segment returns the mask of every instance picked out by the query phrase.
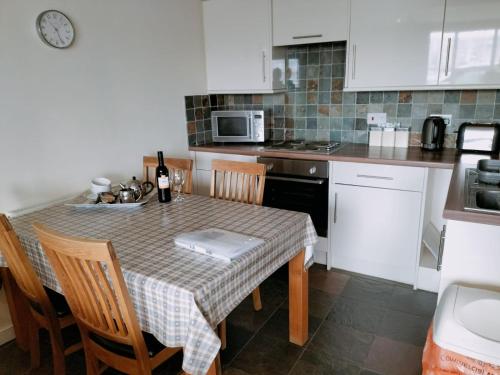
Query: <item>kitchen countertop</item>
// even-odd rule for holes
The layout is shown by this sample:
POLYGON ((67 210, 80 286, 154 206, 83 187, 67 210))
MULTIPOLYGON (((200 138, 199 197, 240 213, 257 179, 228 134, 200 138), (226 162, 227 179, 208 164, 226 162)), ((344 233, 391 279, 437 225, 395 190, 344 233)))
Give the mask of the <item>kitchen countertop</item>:
MULTIPOLYGON (((337 161, 423 167, 447 169, 453 169, 452 176, 444 210, 443 217, 447 219, 500 226, 500 215, 464 211, 465 179, 465 168, 474 168, 479 159, 489 158, 489 155, 471 154, 460 154, 454 149, 444 149, 440 151, 423 151, 418 147, 396 148, 371 147, 361 144, 345 144, 340 149, 329 155, 298 152, 285 152, 278 150, 267 150, 261 145, 246 145, 238 144, 218 145, 211 144, 200 146, 190 146, 189 151, 221 153, 256 156, 316 160, 337 161)), ((493 158, 498 159, 498 155, 493 158)))
MULTIPOLYGON (((443 215, 444 218, 452 220, 466 221, 476 223, 495 225, 500 226, 500 215, 482 213, 478 212, 464 211, 465 195, 465 173, 467 168, 475 168, 479 159, 491 158, 487 155, 471 154, 463 154, 457 158, 457 162, 454 167, 443 215)), ((493 158, 498 160, 498 155, 493 158)))
POLYGON ((457 156, 455 149, 445 149, 439 152, 428 152, 422 151, 419 147, 399 148, 370 147, 363 144, 345 144, 339 149, 330 155, 312 153, 283 151, 279 150, 270 150, 261 145, 248 145, 236 144, 220 145, 211 144, 200 146, 190 146, 189 151, 195 151, 221 153, 256 156, 285 158, 309 160, 325 160, 381 164, 385 164, 409 166, 443 168, 452 169, 455 164, 457 156))

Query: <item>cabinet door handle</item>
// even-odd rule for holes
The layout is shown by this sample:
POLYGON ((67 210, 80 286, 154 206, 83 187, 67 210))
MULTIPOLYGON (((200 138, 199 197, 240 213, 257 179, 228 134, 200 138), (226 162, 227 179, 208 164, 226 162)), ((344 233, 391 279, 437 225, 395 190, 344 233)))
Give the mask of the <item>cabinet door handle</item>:
POLYGON ((357 45, 355 44, 353 44, 352 60, 352 70, 351 74, 352 80, 355 80, 356 74, 356 63, 357 49, 357 45))
POLYGON ((337 221, 337 207, 338 197, 338 193, 336 192, 334 196, 334 225, 337 221))
POLYGON ((266 55, 265 51, 262 51, 262 73, 263 81, 265 84, 266 80, 266 55))
POLYGON ((316 38, 320 38, 324 35, 320 34, 312 34, 310 35, 306 35, 294 36, 291 38, 295 40, 299 39, 316 38))
POLYGON ((448 38, 447 47, 446 63, 445 68, 445 76, 448 76, 449 70, 450 51, 451 49, 451 37, 448 38))
POLYGON ((383 176, 369 175, 361 174, 357 174, 357 177, 360 178, 378 179, 381 180, 394 180, 394 178, 392 177, 383 176))
POLYGON ((440 271, 442 267, 442 261, 444 249, 445 242, 446 236, 446 225, 443 225, 443 228, 441 232, 440 239, 439 247, 438 251, 437 268, 436 266, 437 271, 440 271))

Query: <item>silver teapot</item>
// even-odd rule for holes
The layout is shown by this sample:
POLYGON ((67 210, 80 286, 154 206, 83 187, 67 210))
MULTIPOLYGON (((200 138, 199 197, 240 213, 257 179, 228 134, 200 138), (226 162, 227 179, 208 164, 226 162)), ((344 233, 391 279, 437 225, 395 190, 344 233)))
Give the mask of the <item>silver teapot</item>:
POLYGON ((135 200, 137 201, 152 191, 154 187, 153 183, 152 183, 148 181, 143 182, 139 180, 134 176, 133 175, 132 180, 131 180, 127 183, 127 187, 134 192, 135 200))
POLYGON ((142 198, 142 194, 139 198, 136 199, 134 190, 124 187, 122 187, 118 194, 118 198, 120 203, 134 203, 138 200, 142 198))

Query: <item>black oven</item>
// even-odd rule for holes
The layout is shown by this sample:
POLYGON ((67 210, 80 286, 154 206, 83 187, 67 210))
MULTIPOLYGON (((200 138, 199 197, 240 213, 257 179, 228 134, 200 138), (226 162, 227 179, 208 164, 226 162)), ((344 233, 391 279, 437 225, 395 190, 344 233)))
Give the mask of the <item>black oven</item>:
POLYGON ((323 237, 327 237, 328 225, 328 162, 324 161, 317 161, 271 158, 258 158, 259 163, 266 164, 267 170, 264 194, 263 205, 278 208, 308 213, 311 217, 318 235, 323 237))

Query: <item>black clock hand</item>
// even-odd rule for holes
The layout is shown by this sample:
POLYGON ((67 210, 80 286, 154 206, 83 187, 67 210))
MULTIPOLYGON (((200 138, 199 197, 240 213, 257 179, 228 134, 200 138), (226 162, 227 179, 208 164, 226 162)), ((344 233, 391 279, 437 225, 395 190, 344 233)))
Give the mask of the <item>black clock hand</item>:
POLYGON ((63 41, 61 36, 58 30, 58 28, 49 21, 47 20, 49 24, 53 27, 57 34, 59 39, 60 39, 60 42, 64 44, 64 41, 63 41))

